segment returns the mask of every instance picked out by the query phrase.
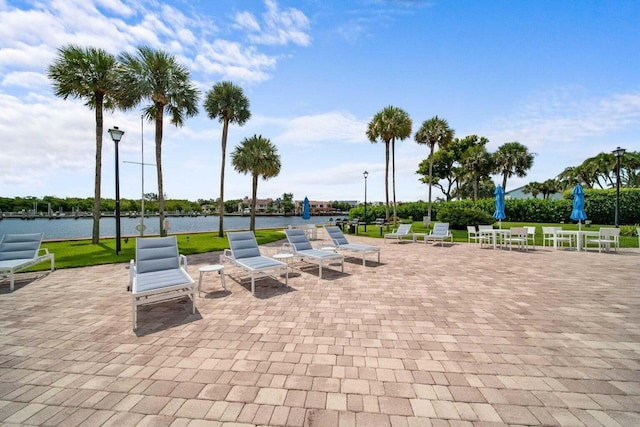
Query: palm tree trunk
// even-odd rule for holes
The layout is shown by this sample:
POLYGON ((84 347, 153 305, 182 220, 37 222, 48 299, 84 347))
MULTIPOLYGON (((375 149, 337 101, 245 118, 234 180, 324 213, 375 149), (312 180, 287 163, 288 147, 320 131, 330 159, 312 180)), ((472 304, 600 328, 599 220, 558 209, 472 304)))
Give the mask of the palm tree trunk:
POLYGON ((392 158, 392 181, 393 201, 393 210, 394 218, 397 218, 396 203, 396 195, 395 174, 395 138, 396 137, 392 138, 392 148, 391 152, 392 158))
POLYGON ((223 129, 221 145, 222 149, 221 158, 221 169, 220 184, 219 207, 219 227, 218 236, 223 238, 223 234, 224 204, 224 178, 225 172, 226 150, 227 137, 228 131, 228 127, 229 119, 225 117, 223 124, 223 129))
POLYGON ((385 191, 386 201, 385 210, 386 222, 389 223, 389 185, 388 181, 389 169, 389 143, 388 140, 385 144, 385 191))
POLYGON ((164 211, 164 204, 163 181, 162 174, 161 151, 161 147, 163 135, 163 109, 161 105, 156 106, 155 129, 155 148, 157 172, 158 195, 159 215, 159 224, 160 236, 163 237, 167 235, 164 225, 165 216, 164 211))
POLYGON ((433 159, 435 144, 430 143, 430 147, 429 168, 429 176, 428 199, 428 211, 427 215, 430 222, 431 221, 432 203, 432 175, 433 163, 433 159))
POLYGON ((92 240, 92 244, 98 244, 100 235, 100 223, 101 213, 100 209, 101 201, 101 156, 102 148, 103 126, 103 99, 102 95, 97 95, 96 98, 95 114, 96 124, 96 143, 95 166, 94 191, 93 219, 92 240))
POLYGON ((252 179, 252 202, 250 222, 250 229, 251 231, 255 231, 255 220, 257 200, 257 198, 258 174, 253 174, 252 179))
POLYGON ((502 187, 505 192, 506 192, 507 175, 505 174, 504 173, 503 178, 502 187))

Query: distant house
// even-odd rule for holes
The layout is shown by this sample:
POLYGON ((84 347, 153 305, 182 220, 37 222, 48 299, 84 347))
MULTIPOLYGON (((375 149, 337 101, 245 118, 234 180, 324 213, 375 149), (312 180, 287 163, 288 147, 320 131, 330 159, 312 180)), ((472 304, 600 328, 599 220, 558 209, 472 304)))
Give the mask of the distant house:
MULTIPOLYGON (((532 194, 526 194, 523 192, 524 186, 522 186, 515 189, 505 192, 505 199, 531 199, 533 198, 532 194)), ((553 200, 557 200, 562 199, 562 192, 557 192, 559 193, 554 193, 549 196, 549 199, 553 200)), ((537 195, 538 200, 543 198, 542 193, 537 195)))

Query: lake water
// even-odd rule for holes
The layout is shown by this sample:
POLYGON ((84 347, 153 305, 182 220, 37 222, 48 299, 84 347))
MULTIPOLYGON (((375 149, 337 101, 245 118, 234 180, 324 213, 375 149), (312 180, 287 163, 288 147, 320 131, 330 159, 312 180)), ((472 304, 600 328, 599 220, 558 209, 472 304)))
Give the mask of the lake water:
MULTIPOLYGON (((93 223, 92 218, 85 218, 73 219, 69 218, 53 219, 40 218, 29 220, 5 218, 0 221, 0 235, 8 233, 29 233, 44 232, 44 240, 87 238, 91 239, 93 223)), ((217 216, 199 216, 197 217, 171 217, 167 218, 170 224, 169 233, 198 232, 218 232, 219 220, 217 216)), ((267 216, 257 216, 256 221, 256 228, 285 228, 290 225, 311 224, 329 224, 329 216, 314 217, 305 221, 301 217, 267 216)), ((223 224, 225 230, 234 230, 249 229, 250 216, 225 216, 223 224)), ((122 217, 121 222, 121 236, 137 236, 140 234, 135 227, 140 224, 140 218, 122 217)), ((100 237, 115 237, 115 218, 109 217, 100 219, 100 237)), ((159 217, 144 218, 145 235, 159 235, 159 217)))

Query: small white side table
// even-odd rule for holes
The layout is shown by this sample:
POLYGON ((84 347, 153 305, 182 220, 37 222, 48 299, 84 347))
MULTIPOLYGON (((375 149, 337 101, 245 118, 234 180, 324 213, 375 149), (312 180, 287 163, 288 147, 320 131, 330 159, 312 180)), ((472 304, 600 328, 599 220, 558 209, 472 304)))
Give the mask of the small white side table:
POLYGON ((287 264, 287 268, 291 267, 290 266, 290 262, 293 258, 293 254, 284 252, 282 253, 277 253, 272 257, 277 260, 283 261, 287 264))
POLYGON ((201 290, 201 286, 203 277, 205 273, 210 272, 216 272, 216 271, 220 274, 221 278, 221 283, 225 291, 227 290, 225 281, 224 270, 224 266, 220 264, 215 264, 211 265, 207 265, 199 268, 199 272, 198 291, 199 293, 201 290))

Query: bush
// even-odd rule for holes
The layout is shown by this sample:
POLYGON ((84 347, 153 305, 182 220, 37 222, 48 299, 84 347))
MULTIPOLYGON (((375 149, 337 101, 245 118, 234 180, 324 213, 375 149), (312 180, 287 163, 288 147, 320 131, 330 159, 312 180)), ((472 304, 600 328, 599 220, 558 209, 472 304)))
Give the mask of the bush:
POLYGON ((450 207, 450 208, 441 209, 438 213, 437 220, 441 222, 448 222, 451 229, 461 230, 465 230, 468 225, 492 224, 496 221, 491 215, 484 211, 479 209, 450 207))

